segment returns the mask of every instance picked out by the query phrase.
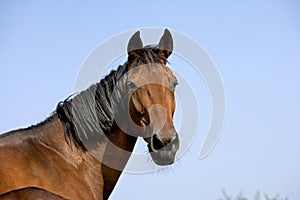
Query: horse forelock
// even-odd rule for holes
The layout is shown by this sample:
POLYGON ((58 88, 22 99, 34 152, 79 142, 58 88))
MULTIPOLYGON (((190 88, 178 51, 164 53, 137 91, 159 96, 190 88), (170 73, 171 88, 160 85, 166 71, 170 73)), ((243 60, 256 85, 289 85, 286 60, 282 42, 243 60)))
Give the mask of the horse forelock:
POLYGON ((158 45, 148 45, 141 49, 137 50, 138 52, 139 53, 134 55, 139 55, 134 58, 133 66, 130 67, 133 67, 138 66, 142 64, 151 63, 167 63, 167 59, 161 54, 160 55, 158 45))

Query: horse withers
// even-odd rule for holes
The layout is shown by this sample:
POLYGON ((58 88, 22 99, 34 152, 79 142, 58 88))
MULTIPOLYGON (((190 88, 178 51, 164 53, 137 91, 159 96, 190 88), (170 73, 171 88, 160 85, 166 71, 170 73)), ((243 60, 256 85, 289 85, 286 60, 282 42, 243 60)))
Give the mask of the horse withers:
POLYGON ((128 54, 128 60, 96 84, 92 85, 87 89, 78 94, 59 103, 55 111, 44 121, 28 128, 11 131, 0 136, 0 199, 72 199, 76 200, 87 199, 108 199, 128 161, 138 137, 143 137, 147 143, 150 154, 154 162, 158 165, 170 165, 174 162, 176 153, 179 147, 179 139, 173 123, 173 116, 175 109, 175 102, 174 93, 177 81, 171 70, 166 66, 168 58, 171 54, 173 49, 173 40, 170 32, 166 28, 158 45, 144 46, 140 37, 140 33, 136 32, 129 41, 127 50, 128 54))

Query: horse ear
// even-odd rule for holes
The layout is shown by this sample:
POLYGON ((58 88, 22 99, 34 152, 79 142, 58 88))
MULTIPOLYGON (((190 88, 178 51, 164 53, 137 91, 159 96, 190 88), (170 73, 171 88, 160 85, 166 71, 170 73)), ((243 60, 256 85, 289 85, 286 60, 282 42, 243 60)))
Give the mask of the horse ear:
POLYGON ((136 54, 135 51, 143 48, 143 44, 141 39, 140 36, 140 31, 137 31, 130 39, 127 47, 127 51, 129 55, 133 54, 134 55, 136 54))
POLYGON ((166 58, 168 58, 171 54, 173 50, 173 41, 172 36, 169 30, 165 28, 163 36, 161 38, 159 44, 159 49, 161 54, 162 52, 162 55, 166 58))

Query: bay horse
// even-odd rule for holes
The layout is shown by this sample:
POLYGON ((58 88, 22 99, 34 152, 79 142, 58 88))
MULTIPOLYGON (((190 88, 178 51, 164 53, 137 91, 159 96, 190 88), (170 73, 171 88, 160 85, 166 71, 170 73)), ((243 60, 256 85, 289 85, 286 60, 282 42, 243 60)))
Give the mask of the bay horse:
POLYGON ((138 137, 142 137, 147 143, 148 149, 153 161, 158 165, 171 165, 174 161, 176 153, 179 147, 179 139, 173 123, 173 116, 175 109, 175 101, 174 94, 177 81, 171 70, 167 66, 167 60, 173 49, 173 40, 169 30, 165 29, 164 33, 160 40, 158 45, 151 45, 143 46, 139 30, 130 38, 127 49, 128 55, 127 61, 116 70, 112 70, 105 78, 76 95, 59 103, 55 111, 45 121, 30 127, 9 132, 0 136, 0 200, 13 199, 43 199, 60 200, 64 199, 81 200, 91 200, 108 199, 128 161, 138 137))

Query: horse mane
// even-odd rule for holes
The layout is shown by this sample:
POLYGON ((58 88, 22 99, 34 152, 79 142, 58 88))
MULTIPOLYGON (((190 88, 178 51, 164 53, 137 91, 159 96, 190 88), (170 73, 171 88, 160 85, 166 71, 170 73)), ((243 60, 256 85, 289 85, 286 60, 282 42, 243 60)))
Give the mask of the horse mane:
POLYGON ((63 123, 65 128, 65 136, 67 141, 74 140, 76 144, 85 149, 85 147, 82 141, 87 140, 94 136, 107 134, 112 128, 115 116, 115 112, 113 106, 118 100, 112 97, 112 93, 117 94, 117 98, 121 98, 121 91, 114 91, 114 87, 116 83, 127 71, 127 63, 123 64, 125 65, 120 65, 117 70, 112 70, 109 75, 105 76, 99 83, 94 84, 87 89, 81 92, 77 95, 72 98, 68 98, 65 100, 58 103, 56 110, 56 112, 59 118, 63 123))

